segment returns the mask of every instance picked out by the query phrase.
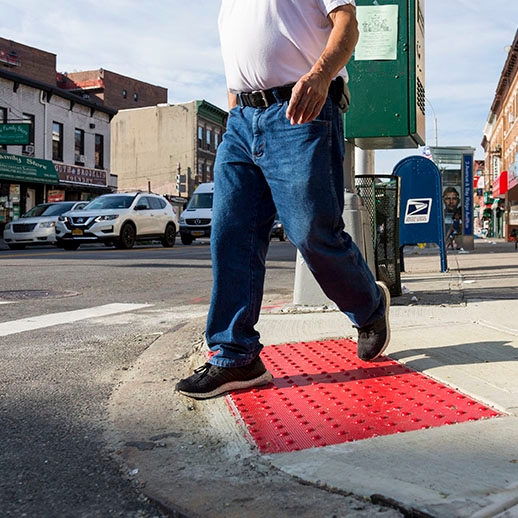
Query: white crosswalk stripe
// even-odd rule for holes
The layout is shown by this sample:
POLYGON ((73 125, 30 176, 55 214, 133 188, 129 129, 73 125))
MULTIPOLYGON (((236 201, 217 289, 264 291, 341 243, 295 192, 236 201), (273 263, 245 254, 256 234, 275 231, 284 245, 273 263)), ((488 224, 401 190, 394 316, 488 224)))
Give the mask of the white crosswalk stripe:
POLYGON ((66 324, 82 320, 110 315, 137 310, 146 307, 153 306, 150 304, 136 304, 114 303, 94 307, 71 311, 37 316, 1 323, 0 324, 0 336, 4 336, 53 326, 62 324, 66 324))

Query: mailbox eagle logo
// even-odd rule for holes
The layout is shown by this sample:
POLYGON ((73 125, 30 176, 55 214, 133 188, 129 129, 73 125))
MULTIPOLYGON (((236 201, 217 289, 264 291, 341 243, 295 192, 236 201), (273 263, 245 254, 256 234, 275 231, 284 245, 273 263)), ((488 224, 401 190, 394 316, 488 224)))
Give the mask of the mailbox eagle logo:
POLYGON ((428 223, 430 219, 431 210, 432 204, 432 198, 412 198, 407 201, 404 220, 404 224, 411 224, 428 223))

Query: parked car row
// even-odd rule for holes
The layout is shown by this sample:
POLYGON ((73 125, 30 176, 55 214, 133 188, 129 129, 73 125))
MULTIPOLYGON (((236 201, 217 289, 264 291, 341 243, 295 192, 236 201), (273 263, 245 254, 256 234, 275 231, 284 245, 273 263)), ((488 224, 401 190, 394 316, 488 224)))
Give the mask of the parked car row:
MULTIPOLYGON (((173 247, 179 230, 183 244, 190 245, 194 239, 201 237, 210 237, 212 220, 213 182, 199 185, 179 220, 171 203, 163 196, 146 192, 117 193, 101 195, 90 202, 82 201, 68 201, 43 203, 32 208, 19 219, 8 223, 5 227, 3 238, 10 249, 19 250, 29 245, 53 244, 66 250, 75 250, 85 243, 102 243, 124 249, 130 249, 139 241, 159 240, 164 247, 173 247)), ((269 237, 285 241, 286 235, 283 225, 276 217, 269 237)))
POLYGON ((9 248, 17 250, 22 249, 29 245, 46 244, 54 244, 66 250, 76 250, 84 243, 100 243, 126 249, 132 248, 137 241, 153 240, 158 239, 164 247, 174 247, 179 226, 175 209, 163 196, 145 192, 104 194, 89 202, 50 202, 35 206, 18 220, 10 222, 5 227, 3 237, 9 248))

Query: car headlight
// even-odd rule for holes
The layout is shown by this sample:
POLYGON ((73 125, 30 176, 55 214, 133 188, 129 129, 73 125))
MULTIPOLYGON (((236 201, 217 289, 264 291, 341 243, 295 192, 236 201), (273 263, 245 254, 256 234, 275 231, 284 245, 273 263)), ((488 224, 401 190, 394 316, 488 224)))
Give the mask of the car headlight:
POLYGON ((4 228, 6 230, 10 230, 11 228, 11 223, 7 223, 4 228))
POLYGON ((59 216, 58 217, 58 221, 59 221, 63 222, 68 221, 68 217, 66 216, 61 215, 59 216))
POLYGON ((185 224, 185 220, 184 216, 180 216, 179 221, 179 222, 183 224, 184 222, 185 224))
POLYGON ((101 215, 96 217, 95 220, 97 222, 109 221, 117 219, 120 216, 117 214, 111 214, 109 215, 101 215))
POLYGON ((51 228, 55 227, 56 223, 55 221, 45 221, 47 222, 43 222, 39 223, 38 227, 41 228, 51 228))

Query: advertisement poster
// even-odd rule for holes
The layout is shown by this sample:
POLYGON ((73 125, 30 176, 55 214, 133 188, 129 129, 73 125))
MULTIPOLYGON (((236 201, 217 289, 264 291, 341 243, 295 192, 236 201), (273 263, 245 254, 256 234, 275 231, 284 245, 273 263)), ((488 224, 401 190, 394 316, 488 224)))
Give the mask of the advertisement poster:
POLYGON ((47 194, 47 201, 50 202, 57 202, 64 201, 65 199, 65 191, 61 190, 49 190, 47 194))
POLYGON ((18 184, 11 184, 9 187, 9 198, 10 202, 16 204, 20 203, 20 185, 18 184))
POLYGON ((442 195, 445 232, 447 247, 456 248, 456 237, 462 235, 462 215, 461 194, 462 190, 460 185, 450 185, 445 187, 444 187, 442 195))

